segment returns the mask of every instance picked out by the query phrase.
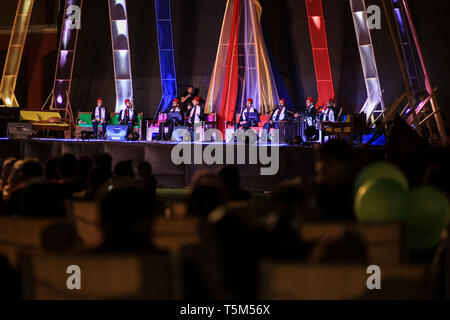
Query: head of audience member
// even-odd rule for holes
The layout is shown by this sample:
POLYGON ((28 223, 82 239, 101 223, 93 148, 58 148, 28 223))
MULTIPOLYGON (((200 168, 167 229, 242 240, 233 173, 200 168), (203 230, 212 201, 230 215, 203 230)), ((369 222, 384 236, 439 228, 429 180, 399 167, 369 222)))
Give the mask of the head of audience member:
POLYGON ((353 159, 353 150, 349 143, 343 140, 332 139, 320 147, 318 154, 318 160, 315 164, 317 183, 325 185, 329 187, 333 187, 347 181, 350 177, 350 171, 353 159))
POLYGON ((239 171, 237 167, 233 165, 226 165, 219 170, 218 175, 220 179, 227 191, 230 198, 230 200, 237 201, 249 200, 251 197, 250 193, 241 189, 240 180, 240 175, 239 171))
POLYGON ((113 160, 110 154, 102 153, 95 158, 95 166, 103 168, 108 171, 111 176, 112 170, 112 164, 113 160))
POLYGON ((35 178, 42 177, 44 172, 43 173, 43 169, 41 165, 37 160, 33 159, 26 159, 23 164, 21 168, 22 176, 24 181, 27 182, 35 178))
POLYGON ((104 243, 103 248, 115 251, 140 251, 151 247, 149 244, 151 228, 151 220, 153 213, 153 206, 148 205, 149 194, 145 189, 135 186, 128 186, 120 188, 114 188, 109 192, 106 195, 100 203, 102 223, 103 227, 104 243))
POLYGON ((21 169, 24 163, 24 161, 23 160, 19 160, 14 163, 14 164, 8 179, 7 186, 8 184, 9 188, 12 188, 20 184, 24 181, 21 169))
POLYGON ((114 173, 116 178, 125 178, 134 179, 135 175, 134 168, 133 170, 132 160, 128 161, 122 161, 117 163, 114 168, 114 173))
POLYGON ((223 185, 219 180, 216 174, 210 170, 203 170, 195 173, 187 201, 187 207, 188 214, 202 217, 206 217, 214 210, 228 201, 227 193, 223 185))
POLYGON ((61 178, 60 174, 58 173, 59 159, 60 158, 55 157, 47 160, 45 164, 45 175, 49 183, 54 183, 60 180, 61 178))
POLYGON ((152 171, 152 167, 150 163, 146 161, 145 161, 141 163, 140 164, 138 168, 139 177, 145 180, 152 178, 153 174, 152 171))
POLYGON ((91 157, 87 156, 82 156, 78 161, 78 178, 82 183, 86 183, 86 181, 89 175, 89 173, 92 168, 94 164, 94 162, 91 157))
POLYGON ((1 175, 0 179, 1 179, 0 183, 0 187, 4 187, 7 183, 8 178, 13 168, 14 164, 17 160, 17 159, 11 157, 5 160, 4 161, 2 165, 1 175))
POLYGON ((58 172, 62 179, 66 181, 74 179, 76 175, 77 171, 77 160, 73 154, 64 154, 59 160, 58 168, 58 172))
POLYGON ((89 185, 92 192, 94 193, 98 190, 109 181, 110 176, 110 172, 104 168, 102 167, 95 167, 89 172, 88 185, 89 185))

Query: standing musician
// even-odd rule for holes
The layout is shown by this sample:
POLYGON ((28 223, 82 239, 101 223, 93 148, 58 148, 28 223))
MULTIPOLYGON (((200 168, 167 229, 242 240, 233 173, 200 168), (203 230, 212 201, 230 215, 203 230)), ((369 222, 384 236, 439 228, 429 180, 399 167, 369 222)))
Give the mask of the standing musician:
POLYGON ((237 124, 237 129, 241 128, 242 127, 245 131, 256 125, 260 122, 259 117, 258 111, 253 106, 253 99, 248 97, 246 105, 242 110, 240 116, 239 121, 237 124), (254 115, 256 115, 256 118, 253 118, 254 115))
POLYGON ((268 130, 268 131, 272 128, 278 129, 278 123, 281 121, 287 120, 287 116, 286 101, 285 99, 281 99, 278 106, 274 109, 269 118, 268 122, 264 125, 264 129, 268 130))
POLYGON ((107 124, 110 119, 110 114, 107 108, 104 106, 101 98, 98 98, 96 107, 91 116, 93 126, 94 138, 97 138, 99 133, 99 124, 102 128, 102 134, 103 138, 106 138, 106 130, 107 124))
POLYGON ((192 107, 188 112, 187 122, 188 126, 192 127, 196 124, 198 124, 202 121, 204 121, 204 111, 200 104, 200 99, 199 97, 195 97, 192 101, 192 107))
POLYGON ((168 115, 166 122, 164 122, 160 123, 159 131, 159 135, 161 140, 167 140, 171 139, 174 128, 178 125, 183 125, 184 123, 184 113, 180 105, 180 100, 178 99, 174 99, 172 105, 166 112, 168 115), (164 131, 164 127, 169 124, 169 130, 167 136, 165 136, 164 131), (176 118, 170 117, 172 116, 176 116, 178 113, 178 117, 176 118))
POLYGON ((306 118, 307 126, 309 126, 310 127, 315 125, 317 115, 317 111, 314 104, 314 100, 312 97, 308 97, 306 101, 306 118))
POLYGON ((122 125, 126 125, 128 126, 128 130, 127 135, 131 134, 133 132, 133 128, 134 126, 137 122, 137 114, 129 99, 125 99, 125 104, 126 108, 121 110, 119 116, 119 124, 122 125))

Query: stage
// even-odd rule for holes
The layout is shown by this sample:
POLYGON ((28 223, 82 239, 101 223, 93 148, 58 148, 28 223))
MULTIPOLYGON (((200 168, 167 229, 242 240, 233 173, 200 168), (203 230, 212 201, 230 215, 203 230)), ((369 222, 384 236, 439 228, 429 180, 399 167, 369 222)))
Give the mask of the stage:
MULTIPOLYGON (((43 162, 52 157, 57 157, 66 153, 71 153, 78 157, 86 155, 93 157, 101 153, 109 153, 113 158, 113 165, 120 161, 132 159, 135 169, 143 160, 151 163, 160 188, 184 188, 188 186, 195 172, 202 169, 217 169, 223 165, 220 163, 237 164, 241 173, 243 187, 254 192, 271 191, 275 185, 284 180, 299 177, 306 179, 313 177, 316 158, 315 148, 309 147, 282 145, 255 145, 253 150, 257 150, 259 156, 263 150, 268 153, 272 164, 263 161, 259 157, 252 158, 250 149, 241 144, 207 143, 190 143, 180 144, 172 142, 117 142, 97 140, 82 141, 77 140, 42 139, 18 140, 0 139, 0 161, 12 156, 22 159, 30 157, 36 158, 43 162), (191 162, 187 161, 178 165, 172 159, 174 153, 174 148, 183 148, 191 152, 191 162), (196 154, 205 154, 212 148, 216 149, 216 159, 223 159, 217 164, 208 165, 207 159, 194 159, 196 154), (277 172, 273 175, 263 175, 261 169, 270 167, 277 172), (239 153, 245 149, 245 157, 239 159, 239 153)), ((369 163, 384 159, 385 155, 383 148, 355 148, 355 160, 354 169, 358 170, 369 163)))

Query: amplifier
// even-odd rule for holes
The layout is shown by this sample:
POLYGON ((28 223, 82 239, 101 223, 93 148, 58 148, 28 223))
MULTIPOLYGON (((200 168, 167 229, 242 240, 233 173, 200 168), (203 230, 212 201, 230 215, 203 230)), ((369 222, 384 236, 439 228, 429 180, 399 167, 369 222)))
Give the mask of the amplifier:
POLYGON ((16 123, 20 121, 20 109, 15 107, 0 107, 0 137, 7 137, 7 127, 8 123, 12 122, 16 122, 16 123))
POLYGON ((9 122, 7 126, 7 134, 10 139, 30 139, 33 135, 34 134, 32 124, 30 123, 25 123, 9 122))
POLYGON ((106 131, 107 139, 113 141, 126 141, 127 139, 128 126, 118 125, 108 125, 106 131))

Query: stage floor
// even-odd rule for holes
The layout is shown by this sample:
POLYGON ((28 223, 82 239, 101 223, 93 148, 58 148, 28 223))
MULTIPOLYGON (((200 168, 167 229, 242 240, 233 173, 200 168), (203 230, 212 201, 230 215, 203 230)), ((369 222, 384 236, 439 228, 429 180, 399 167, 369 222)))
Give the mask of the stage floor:
MULTIPOLYGON (((252 192, 259 192, 270 191, 279 183, 284 180, 299 177, 306 179, 314 177, 314 166, 316 159, 316 149, 311 147, 293 146, 282 144, 275 145, 267 144, 259 144, 254 147, 254 158, 249 157, 250 149, 241 144, 205 143, 146 142, 116 142, 104 140, 77 140, 47 139, 15 140, 0 139, 0 161, 11 156, 21 158, 34 157, 43 162, 52 157, 56 157, 66 153, 71 153, 78 157, 86 155, 93 157, 101 153, 109 153, 113 158, 113 164, 125 160, 132 160, 136 168, 143 160, 151 163, 160 188, 185 188, 189 184, 196 171, 207 168, 215 170, 221 167, 222 163, 237 164, 241 174, 243 187, 252 192), (184 163, 175 164, 181 160, 179 147, 191 155, 184 158, 184 163), (209 165, 205 154, 213 155, 219 163, 209 165), (270 167, 272 175, 262 175, 262 169, 270 167), (243 149, 245 157, 237 157, 243 149), (212 148, 216 151, 211 153, 212 148)), ((355 148, 356 155, 354 169, 358 170, 369 163, 385 159, 384 148, 376 147, 374 148, 355 148)))

